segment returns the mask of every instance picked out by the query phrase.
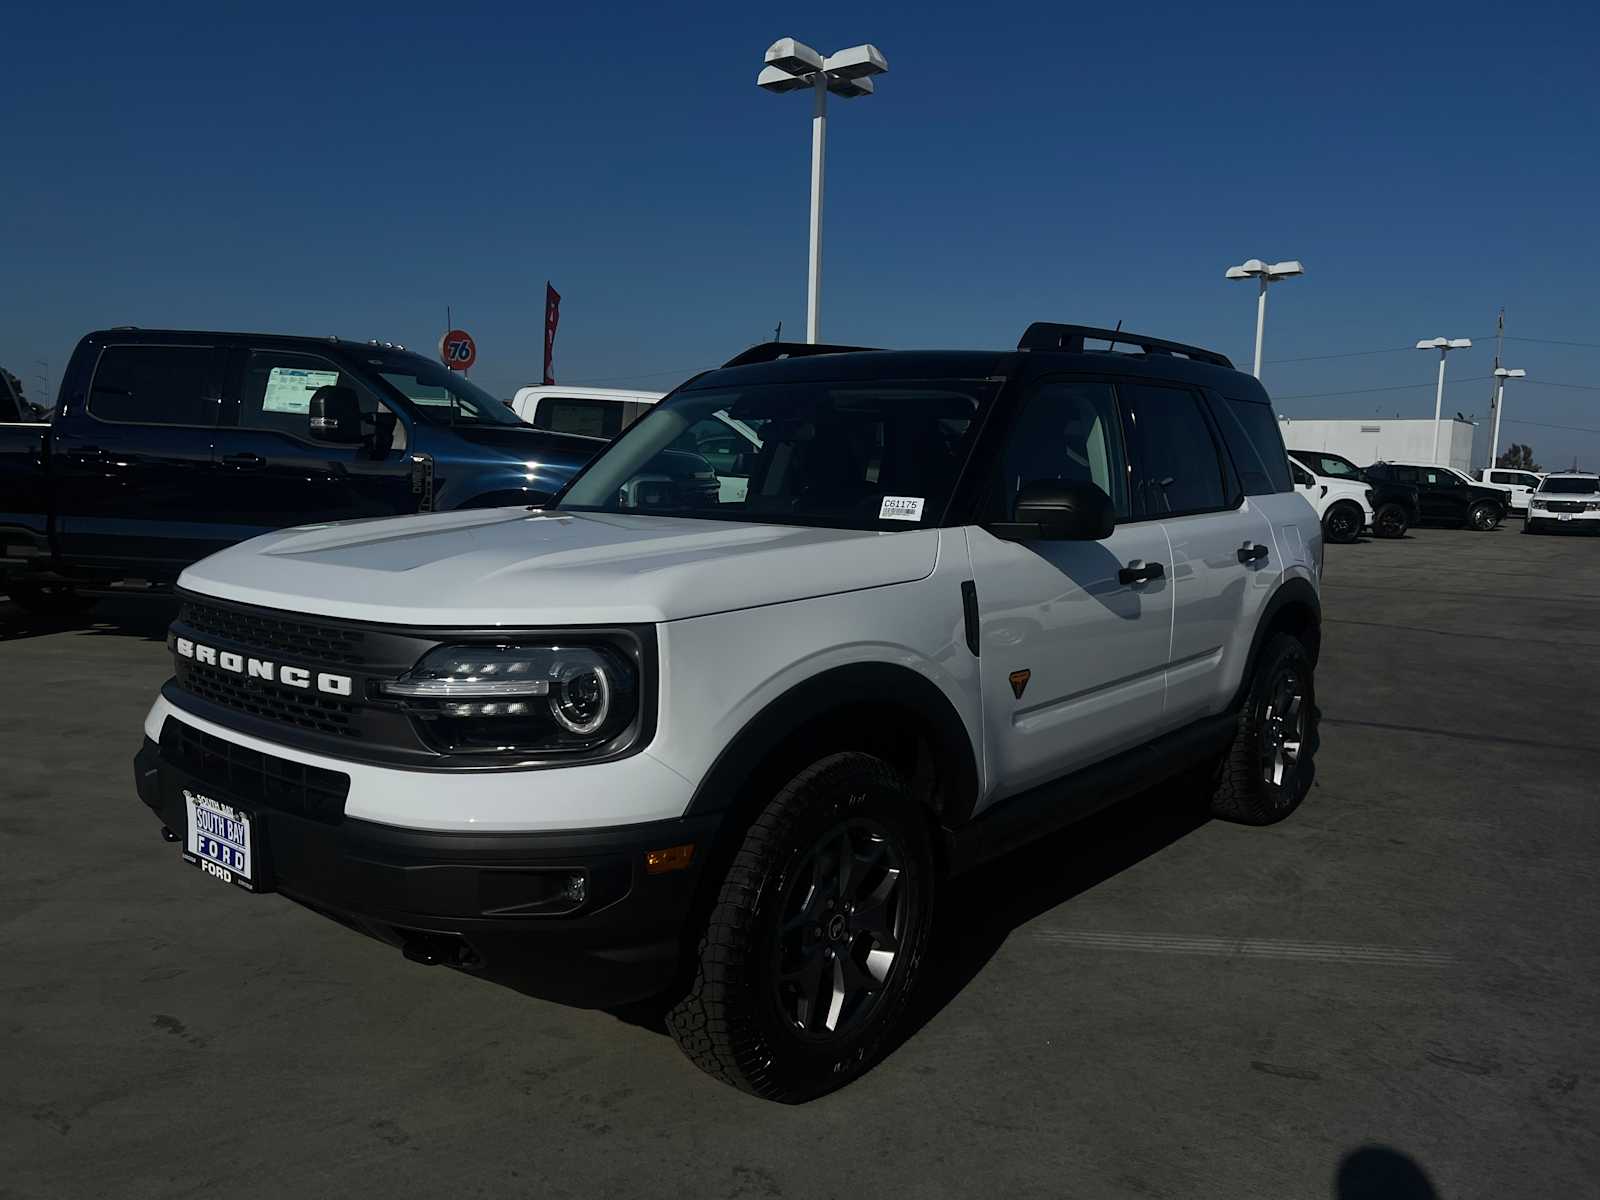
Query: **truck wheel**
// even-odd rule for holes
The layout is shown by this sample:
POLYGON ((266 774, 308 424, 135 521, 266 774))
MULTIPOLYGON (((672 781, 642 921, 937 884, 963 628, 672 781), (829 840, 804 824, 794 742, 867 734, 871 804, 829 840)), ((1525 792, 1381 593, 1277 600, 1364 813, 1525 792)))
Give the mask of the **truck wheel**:
POLYGON ((1469 513, 1468 526, 1472 529, 1478 531, 1488 531, 1494 529, 1500 523, 1503 513, 1495 504, 1486 501, 1475 504, 1469 513))
POLYGON ((928 827, 920 806, 896 771, 880 759, 861 753, 839 753, 817 761, 784 786, 749 827, 726 875, 701 941, 693 984, 667 1015, 668 1030, 691 1061, 714 1077, 763 1098, 794 1104, 849 1083, 876 1060, 904 1013, 932 922, 934 863, 928 827))
POLYGON ((1386 539, 1396 539, 1404 537, 1409 527, 1408 516, 1403 506, 1397 503, 1391 502, 1380 506, 1374 514, 1372 525, 1372 530, 1375 536, 1386 539))
POLYGON ((1363 524, 1363 514, 1359 506, 1351 502, 1343 501, 1332 505, 1324 515, 1322 522, 1326 541, 1337 543, 1351 543, 1357 540, 1363 524))
POLYGON ((70 620, 82 617, 94 607, 95 601, 78 593, 70 588, 52 584, 6 583, 0 585, 4 594, 12 603, 32 616, 54 620, 70 620))
POLYGON ((1266 825, 1286 818, 1300 804, 1309 785, 1316 738, 1314 668, 1302 642, 1283 633, 1272 635, 1261 649, 1248 696, 1240 712, 1233 742, 1217 768, 1212 795, 1212 812, 1220 818, 1245 824, 1266 825))

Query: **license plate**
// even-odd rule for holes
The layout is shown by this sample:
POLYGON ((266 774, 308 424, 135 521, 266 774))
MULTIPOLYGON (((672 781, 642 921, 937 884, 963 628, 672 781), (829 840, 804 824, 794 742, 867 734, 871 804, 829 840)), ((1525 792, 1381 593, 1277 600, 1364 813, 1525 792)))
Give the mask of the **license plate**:
POLYGON ((1558 521, 1563 522, 1567 522, 1573 520, 1572 514, 1566 513, 1558 514, 1558 521))
POLYGON ((186 812, 186 831, 184 859, 215 878, 250 891, 256 891, 252 817, 229 804, 186 788, 183 793, 186 812))

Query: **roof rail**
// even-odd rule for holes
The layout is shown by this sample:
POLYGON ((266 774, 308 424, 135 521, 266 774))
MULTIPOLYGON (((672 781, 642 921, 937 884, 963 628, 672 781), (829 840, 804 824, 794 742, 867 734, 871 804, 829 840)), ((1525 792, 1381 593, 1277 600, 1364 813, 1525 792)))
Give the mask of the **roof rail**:
POLYGON ((1018 344, 1018 350, 1063 350, 1075 353, 1084 353, 1086 339, 1105 340, 1111 345, 1122 344, 1139 347, 1145 354, 1181 355, 1193 360, 1231 369, 1234 365, 1230 359, 1220 353, 1172 341, 1116 330, 1048 322, 1034 322, 1027 328, 1018 344))
POLYGON ((880 348, 843 345, 771 341, 756 344, 721 365, 725 368, 775 361, 782 359, 817 355, 875 350, 880 348))

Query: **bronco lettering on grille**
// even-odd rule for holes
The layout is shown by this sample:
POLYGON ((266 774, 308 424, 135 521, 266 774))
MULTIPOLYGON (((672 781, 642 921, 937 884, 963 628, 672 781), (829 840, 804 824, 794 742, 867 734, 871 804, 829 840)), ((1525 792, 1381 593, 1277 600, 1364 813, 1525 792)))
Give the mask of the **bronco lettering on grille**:
POLYGON ((281 665, 274 662, 224 651, 180 637, 175 639, 176 652, 179 656, 235 674, 275 682, 302 690, 315 690, 332 695, 348 697, 352 695, 353 681, 351 676, 322 672, 314 673, 303 667, 281 665))

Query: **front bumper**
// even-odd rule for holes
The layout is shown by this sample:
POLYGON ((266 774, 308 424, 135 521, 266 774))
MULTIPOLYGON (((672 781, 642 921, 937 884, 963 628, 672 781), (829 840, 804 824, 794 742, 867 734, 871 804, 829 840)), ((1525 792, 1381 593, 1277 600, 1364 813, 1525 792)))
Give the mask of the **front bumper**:
MULTIPOLYGON (((387 825, 326 812, 315 818, 256 798, 242 800, 212 773, 201 777, 147 736, 133 763, 138 796, 180 840, 185 828, 184 787, 205 792, 252 812, 256 851, 266 887, 370 936, 398 947, 415 960, 459 967, 545 998, 588 1007, 607 1007, 654 995, 671 984, 683 957, 697 887, 719 823, 720 814, 590 829, 541 832, 436 832, 387 825), (575 873, 586 878, 585 899, 569 912, 550 912, 551 881, 575 873), (646 852, 691 843, 696 847, 689 867, 658 875, 645 870, 646 852)), ((218 886, 196 872, 196 887, 218 886)), ((442 776, 435 783, 442 790, 456 781, 442 776)))
POLYGON ((1529 508, 1525 519, 1529 528, 1540 528, 1591 531, 1600 530, 1600 510, 1586 510, 1578 512, 1556 512, 1541 508, 1529 508))

